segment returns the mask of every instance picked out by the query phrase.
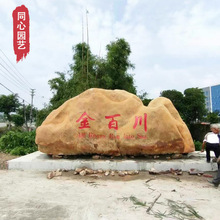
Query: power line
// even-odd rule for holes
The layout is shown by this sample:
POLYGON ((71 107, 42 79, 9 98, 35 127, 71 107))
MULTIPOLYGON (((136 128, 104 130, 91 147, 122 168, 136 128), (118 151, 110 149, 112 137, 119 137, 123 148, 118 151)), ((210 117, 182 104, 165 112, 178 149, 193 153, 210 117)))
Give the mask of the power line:
POLYGON ((15 94, 14 92, 13 92, 1 83, 0 83, 2 86, 12 93, 15 94))
MULTIPOLYGON (((0 62, 0 66, 2 66, 13 78, 13 80, 15 80, 20 84, 22 88, 25 86, 27 86, 28 90, 29 88, 30 87, 24 84, 24 81, 20 80, 20 79, 17 75, 12 73, 1 63, 0 62)), ((0 57, 1 60, 8 66, 6 62, 0 57)))
POLYGON ((18 82, 13 80, 15 79, 10 75, 8 75, 2 70, 0 68, 1 73, 0 71, 0 75, 4 76, 2 77, 6 79, 7 79, 7 80, 18 88, 21 89, 23 89, 26 94, 28 92, 24 89, 26 88, 21 87, 20 84, 16 83, 18 82), (6 74, 6 76, 2 74, 3 73, 6 74))
POLYGON ((16 95, 16 96, 30 105, 30 103, 26 101, 26 100, 22 98, 17 94, 12 91, 4 85, 1 83, 0 82, 0 86, 1 84, 2 86, 13 94, 16 95))
POLYGON ((27 84, 29 84, 28 88, 29 87, 32 88, 32 86, 24 77, 20 72, 10 60, 2 50, 0 48, 0 50, 4 56, 5 56, 8 61, 14 68, 17 72, 24 80, 24 82, 25 80, 27 84))

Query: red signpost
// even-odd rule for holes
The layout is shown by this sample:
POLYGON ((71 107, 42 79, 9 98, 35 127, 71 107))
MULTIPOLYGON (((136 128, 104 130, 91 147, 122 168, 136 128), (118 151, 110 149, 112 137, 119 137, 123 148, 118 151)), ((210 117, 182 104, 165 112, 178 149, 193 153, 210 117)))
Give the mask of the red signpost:
POLYGON ((30 50, 29 33, 30 20, 29 15, 28 9, 23 5, 20 6, 16 8, 13 12, 12 17, 13 15, 13 40, 14 52, 17 57, 16 60, 18 62, 24 58, 25 56, 25 59, 30 50))

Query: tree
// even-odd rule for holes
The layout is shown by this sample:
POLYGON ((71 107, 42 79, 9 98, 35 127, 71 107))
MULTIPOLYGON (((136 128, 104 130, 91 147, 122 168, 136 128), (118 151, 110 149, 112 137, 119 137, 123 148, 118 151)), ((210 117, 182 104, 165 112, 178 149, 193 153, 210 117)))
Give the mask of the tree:
POLYGON ((205 107, 205 98, 203 90, 198 88, 189 88, 184 91, 184 104, 185 108, 184 113, 185 122, 189 125, 191 123, 197 122, 202 120, 204 115, 206 115, 207 111, 205 107))
POLYGON ((68 84, 67 81, 66 77, 64 73, 57 72, 55 73, 59 76, 57 77, 52 79, 48 82, 53 93, 53 96, 50 101, 51 105, 55 108, 59 107, 62 104, 67 100, 69 96, 67 95, 70 93, 67 89, 68 84))
POLYGON ((45 106, 45 107, 37 112, 36 121, 36 127, 40 126, 42 123, 46 118, 52 110, 51 107, 47 106, 45 106))
POLYGON ((48 82, 53 93, 53 97, 51 98, 50 103, 53 109, 57 108, 69 99, 81 93, 87 89, 94 87, 98 87, 96 84, 96 76, 94 67, 96 62, 96 58, 91 53, 90 49, 88 45, 84 43, 80 43, 72 48, 74 53, 73 58, 74 63, 70 65, 70 69, 67 73, 57 72, 58 77, 52 79, 48 82))
POLYGON ((95 85, 96 88, 111 89, 112 89, 113 84, 113 80, 111 76, 110 71, 108 71, 108 65, 109 65, 105 59, 101 58, 97 58, 96 61, 94 68, 95 70, 95 76, 96 74, 95 80, 96 84, 95 85))
POLYGON ((84 43, 80 43, 73 47, 73 64, 70 65, 70 69, 67 73, 57 72, 58 77, 57 77, 48 81, 51 89, 53 93, 53 97, 51 98, 50 102, 52 109, 57 108, 67 100, 81 93, 87 89, 92 88, 117 89, 122 89, 132 93, 136 94, 136 89, 134 85, 134 80, 132 75, 128 74, 128 68, 135 68, 130 62, 128 58, 131 52, 129 44, 123 39, 118 39, 114 42, 112 42, 106 46, 107 51, 107 55, 106 59, 97 57, 92 54, 88 45, 84 43))
MULTIPOLYGON (((31 121, 30 120, 31 105, 30 104, 26 106, 22 105, 16 110, 17 115, 18 115, 23 118, 24 124, 26 121, 26 125, 27 127, 27 122, 31 121)), ((36 121, 36 120, 37 110, 38 112, 37 108, 33 107, 32 108, 32 121, 36 121)))
POLYGON ((11 112, 15 112, 16 110, 20 105, 19 101, 18 100, 17 94, 13 94, 11 95, 7 95, 9 96, 3 95, 1 95, 0 98, 0 112, 3 112, 5 115, 8 121, 11 121, 11 117, 10 114, 11 112))
POLYGON ((73 47, 73 51, 74 53, 73 58, 74 64, 70 65, 71 71, 71 78, 74 83, 76 87, 77 88, 74 88, 77 95, 89 88, 93 88, 96 83, 96 77, 95 69, 94 67, 97 61, 97 58, 92 54, 89 46, 85 43, 80 43, 73 47))
POLYGON ((152 99, 148 99, 147 96, 148 95, 147 92, 140 92, 142 93, 137 96, 141 99, 141 100, 145 106, 149 106, 147 105, 151 102, 149 101, 152 101, 152 99))
POLYGON ((132 68, 133 70, 134 66, 128 59, 131 53, 131 50, 129 44, 123 39, 118 39, 114 42, 112 42, 106 46, 107 50, 107 60, 106 62, 107 66, 106 70, 105 70, 112 80, 111 90, 112 89, 121 89, 125 90, 134 94, 136 94, 136 88, 134 85, 134 80, 132 75, 128 74, 128 69, 132 68))
POLYGON ((192 123, 197 122, 202 120, 207 111, 206 112, 205 103, 205 98, 204 94, 202 90, 197 88, 189 88, 184 91, 184 94, 176 90, 166 90, 161 92, 161 96, 164 97, 169 98, 172 102, 182 118, 188 126, 192 123))
POLYGON ((15 126, 18 127, 22 126, 24 123, 25 122, 24 117, 18 114, 13 115, 11 117, 11 121, 14 122, 15 126))
POLYGON ((182 93, 176 90, 165 90, 163 91, 162 91, 160 95, 161 97, 165 97, 171 100, 173 104, 183 119, 184 113, 184 97, 182 93))
POLYGON ((216 112, 212 112, 214 113, 209 112, 207 115, 206 120, 204 120, 212 124, 213 123, 218 123, 219 121, 218 113, 216 112))

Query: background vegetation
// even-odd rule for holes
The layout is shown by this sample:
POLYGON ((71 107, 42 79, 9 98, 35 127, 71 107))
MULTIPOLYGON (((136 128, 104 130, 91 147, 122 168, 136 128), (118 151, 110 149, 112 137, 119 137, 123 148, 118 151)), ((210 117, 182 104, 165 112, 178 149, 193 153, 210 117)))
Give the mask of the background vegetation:
POLYGON ((9 153, 13 155, 25 155, 33 152, 37 150, 37 147, 35 143, 35 131, 28 132, 14 131, 8 131, 7 133, 3 135, 0 139, 0 150, 5 153, 9 153))

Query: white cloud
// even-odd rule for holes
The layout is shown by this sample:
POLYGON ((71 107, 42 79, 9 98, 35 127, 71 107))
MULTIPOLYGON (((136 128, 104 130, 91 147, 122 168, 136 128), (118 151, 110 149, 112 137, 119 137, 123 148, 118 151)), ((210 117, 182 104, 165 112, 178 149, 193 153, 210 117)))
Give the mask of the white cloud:
POLYGON ((208 10, 204 5, 199 3, 193 6, 189 12, 185 9, 178 11, 171 15, 172 23, 162 27, 158 33, 158 37, 161 42, 166 54, 181 56, 188 56, 192 57, 196 56, 198 57, 206 55, 211 56, 216 55, 220 55, 220 43, 219 39, 220 35, 220 27, 211 25, 220 17, 220 9, 219 8, 208 10))
POLYGON ((5 18, 8 17, 6 18, 10 18, 12 17, 12 13, 13 11, 16 7, 16 3, 13 1, 3 1, 1 0, 0 3, 0 11, 3 15, 4 13, 5 18))

